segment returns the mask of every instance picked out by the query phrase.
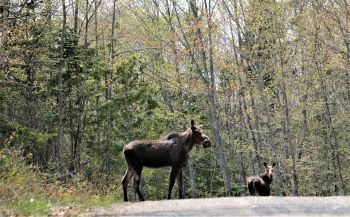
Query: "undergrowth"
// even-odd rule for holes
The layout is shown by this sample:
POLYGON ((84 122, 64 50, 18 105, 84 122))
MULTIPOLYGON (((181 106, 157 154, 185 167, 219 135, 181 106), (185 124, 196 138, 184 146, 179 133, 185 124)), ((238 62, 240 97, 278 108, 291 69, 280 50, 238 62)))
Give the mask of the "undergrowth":
POLYGON ((106 206, 120 201, 120 196, 114 189, 110 189, 109 193, 102 193, 91 184, 78 178, 74 178, 67 181, 59 181, 59 179, 48 178, 34 166, 26 164, 19 153, 8 151, 10 150, 0 150, 0 216, 7 215, 34 216, 46 216, 51 214, 52 207, 68 206, 72 206, 81 211, 89 207, 96 206, 106 206))

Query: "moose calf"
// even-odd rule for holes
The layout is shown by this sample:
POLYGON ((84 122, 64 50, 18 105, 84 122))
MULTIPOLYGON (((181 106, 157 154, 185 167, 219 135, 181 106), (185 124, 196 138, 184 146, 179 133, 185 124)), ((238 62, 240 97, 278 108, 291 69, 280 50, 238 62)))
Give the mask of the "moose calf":
POLYGON ((265 172, 259 176, 251 176, 247 178, 247 183, 250 194, 250 195, 255 196, 269 196, 270 194, 271 188, 270 188, 273 178, 273 167, 277 166, 276 165, 276 162, 273 162, 271 167, 265 162, 263 162, 263 164, 265 168, 265 172))

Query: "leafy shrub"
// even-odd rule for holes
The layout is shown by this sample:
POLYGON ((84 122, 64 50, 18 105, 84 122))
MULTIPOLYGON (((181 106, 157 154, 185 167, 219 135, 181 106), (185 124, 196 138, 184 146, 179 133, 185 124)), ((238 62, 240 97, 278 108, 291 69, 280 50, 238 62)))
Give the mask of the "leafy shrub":
POLYGON ((42 184, 42 180, 39 175, 35 172, 36 168, 31 165, 26 165, 23 158, 19 154, 19 152, 12 151, 5 149, 2 150, 0 150, 0 201, 5 202, 30 197, 34 195, 42 195, 42 190, 41 188, 42 184))

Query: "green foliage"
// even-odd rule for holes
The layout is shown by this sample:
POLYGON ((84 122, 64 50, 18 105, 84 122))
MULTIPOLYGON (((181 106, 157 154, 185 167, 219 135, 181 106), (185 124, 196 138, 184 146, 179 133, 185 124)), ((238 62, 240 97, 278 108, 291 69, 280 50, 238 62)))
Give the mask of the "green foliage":
POLYGON ((36 169, 35 167, 30 165, 26 165, 23 158, 19 156, 19 152, 15 151, 11 151, 8 149, 1 149, 0 152, 0 195, 0 200, 6 207, 18 209, 19 212, 28 215, 32 213, 41 212, 45 211, 47 209, 45 201, 39 200, 31 201, 30 202, 31 198, 35 198, 40 197, 43 193, 41 185, 43 180, 34 172, 36 169))
POLYGON ((32 199, 24 199, 16 201, 17 202, 10 203, 4 206, 4 208, 14 210, 17 215, 28 216, 45 216, 50 214, 50 212, 49 205, 47 201, 43 199, 36 199, 30 198, 32 199))

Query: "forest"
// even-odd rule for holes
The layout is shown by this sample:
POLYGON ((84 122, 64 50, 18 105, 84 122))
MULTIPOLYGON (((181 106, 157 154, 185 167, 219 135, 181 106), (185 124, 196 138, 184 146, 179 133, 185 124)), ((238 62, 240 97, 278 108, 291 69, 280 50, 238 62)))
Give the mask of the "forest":
MULTIPOLYGON (((127 168, 122 150, 125 144, 136 139, 158 139, 173 131, 182 131, 190 127, 191 119, 202 126, 202 130, 211 138, 212 148, 194 147, 183 173, 185 198, 236 196, 247 196, 246 177, 263 173, 263 162, 276 162, 272 192, 273 196, 323 196, 350 195, 350 2, 345 0, 55 0, 0 0, 0 203, 37 197, 64 200, 74 197, 110 198, 122 201, 121 180, 127 168)), ((141 188, 146 200, 166 199, 170 168, 144 169, 141 181, 141 188)), ((129 187, 130 199, 136 201, 136 193, 129 187)), ((173 190, 173 197, 177 198, 177 191, 173 190)))

